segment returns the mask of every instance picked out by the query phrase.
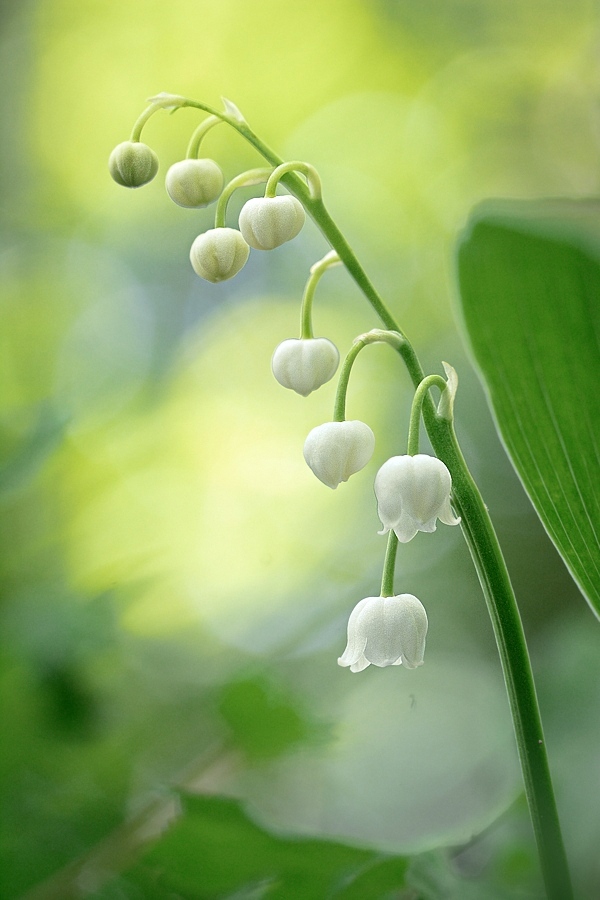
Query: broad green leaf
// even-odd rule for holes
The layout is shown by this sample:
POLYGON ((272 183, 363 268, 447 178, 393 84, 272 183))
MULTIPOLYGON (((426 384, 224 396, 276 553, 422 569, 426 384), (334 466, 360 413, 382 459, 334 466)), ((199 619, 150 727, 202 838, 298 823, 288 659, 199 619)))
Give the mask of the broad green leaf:
POLYGON ((508 201, 484 204, 476 209, 462 239, 458 256, 460 291, 466 328, 506 449, 546 529, 596 614, 600 616, 600 273, 600 202, 558 200, 534 202, 508 201))
POLYGON ((127 896, 148 898, 179 897, 191 900, 233 899, 306 900, 353 897, 351 886, 356 878, 364 879, 361 900, 380 900, 382 884, 389 891, 403 888, 406 863, 402 857, 384 857, 374 852, 328 841, 286 838, 266 832, 249 819, 238 802, 229 798, 182 794, 183 815, 122 879, 106 886, 94 896, 107 900, 117 895, 120 889, 126 887, 127 896))

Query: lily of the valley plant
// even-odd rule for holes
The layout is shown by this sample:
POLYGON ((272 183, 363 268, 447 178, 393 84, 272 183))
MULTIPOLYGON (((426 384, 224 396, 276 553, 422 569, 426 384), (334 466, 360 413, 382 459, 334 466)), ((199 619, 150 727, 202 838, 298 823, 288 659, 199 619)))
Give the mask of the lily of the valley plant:
POLYGON ((146 122, 158 111, 193 107, 207 114, 191 136, 185 159, 175 162, 167 172, 166 189, 172 200, 180 206, 199 209, 217 200, 214 228, 195 237, 190 250, 190 263, 200 277, 213 284, 236 276, 244 267, 251 251, 270 251, 297 237, 308 213, 321 232, 329 250, 311 268, 302 299, 299 337, 286 337, 273 353, 272 368, 278 383, 306 397, 336 375, 339 352, 327 337, 313 335, 312 306, 317 284, 331 266, 343 265, 365 296, 382 326, 356 337, 341 366, 332 420, 316 426, 305 439, 304 458, 318 479, 333 490, 365 467, 375 452, 376 437, 365 422, 345 420, 345 402, 351 369, 358 354, 372 343, 386 343, 402 358, 414 390, 406 450, 381 464, 374 484, 379 516, 387 539, 380 594, 360 600, 349 616, 347 647, 337 662, 357 673, 371 665, 415 669, 423 665, 428 619, 422 602, 410 593, 395 594, 394 573, 397 546, 413 539, 418 532, 434 533, 438 520, 451 527, 460 523, 478 573, 494 629, 510 703, 527 797, 549 900, 571 900, 573 894, 555 801, 527 646, 509 575, 486 507, 466 465, 454 431, 454 402, 458 383, 455 369, 443 362, 444 374, 425 374, 412 345, 388 309, 323 203, 320 178, 312 165, 302 161, 284 161, 253 132, 235 104, 225 99, 222 112, 194 99, 162 93, 151 100, 134 125, 130 139, 119 144, 110 155, 109 170, 117 184, 135 189, 153 180, 159 168, 155 151, 139 139, 146 122), (241 173, 224 186, 221 170, 216 161, 200 156, 200 147, 208 131, 220 123, 226 123, 253 146, 261 159, 261 166, 241 173), (264 183, 264 195, 250 200, 243 206, 237 225, 227 224, 227 204, 235 189, 264 183), (419 453, 419 426, 424 421, 435 456, 419 453), (437 406, 430 392, 435 388, 439 394, 437 406))

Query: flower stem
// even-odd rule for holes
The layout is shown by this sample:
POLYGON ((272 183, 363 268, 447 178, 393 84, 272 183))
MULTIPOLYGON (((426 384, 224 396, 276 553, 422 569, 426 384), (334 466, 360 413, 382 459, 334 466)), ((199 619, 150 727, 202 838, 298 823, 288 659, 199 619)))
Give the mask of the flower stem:
POLYGON ((398 538, 393 530, 389 532, 382 577, 380 597, 389 597, 394 596, 394 578, 396 554, 398 543, 398 538))
MULTIPOLYGON (((433 449, 452 473, 454 502, 482 587, 491 619, 504 675, 529 808, 548 900, 572 900, 573 894, 549 768, 538 703, 524 631, 506 565, 487 509, 463 457, 450 421, 437 415, 430 394, 423 395, 422 410, 424 421, 433 449)), ((319 197, 313 197, 306 182, 291 170, 280 178, 291 192, 300 200, 371 305, 386 329, 397 333, 397 350, 404 362, 415 390, 423 380, 424 373, 414 349, 383 302, 348 243, 319 197)), ((226 112, 219 112, 207 105, 187 98, 169 95, 152 101, 159 107, 187 106, 201 109, 226 121, 257 150, 270 165, 279 167, 284 161, 248 127, 247 123, 226 112)), ((354 353, 350 365, 359 351, 359 346, 354 353)))
POLYGON ((334 405, 333 422, 341 422, 345 421, 345 413, 346 397, 349 378, 352 367, 356 358, 362 349, 366 346, 366 342, 362 338, 357 338, 353 344, 345 359, 340 372, 334 405))
POLYGON ((133 142, 139 142, 140 140, 142 129, 151 116, 161 108, 161 107, 153 103, 143 111, 134 124, 131 134, 130 141, 133 142))
POLYGON ((398 332, 377 329, 373 329, 355 338, 352 346, 345 359, 340 372, 334 405, 334 421, 340 422, 345 420, 345 407, 347 390, 350 373, 356 358, 361 350, 370 343, 388 343, 398 351, 404 340, 398 332))
POLYGON ((322 276, 329 268, 342 264, 335 251, 329 251, 324 257, 313 265, 310 270, 310 274, 305 287, 301 305, 301 339, 310 339, 314 337, 312 325, 312 304, 316 287, 322 276))
POLYGON ((457 441, 452 423, 439 419, 439 425, 435 430, 435 450, 451 471, 453 482, 453 501, 483 589, 501 660, 508 695, 527 798, 547 894, 549 900, 571 900, 573 893, 548 762, 540 713, 524 631, 510 580, 494 528, 480 493, 468 470, 457 441))
POLYGON ((242 173, 234 178, 226 185, 221 194, 218 201, 215 213, 215 228, 221 227, 225 227, 227 207, 229 200, 234 192, 239 188, 251 186, 266 182, 271 174, 272 169, 268 168, 256 168, 242 173))
POLYGON ((198 126, 191 136, 186 153, 186 159, 197 159, 199 154, 200 144, 207 132, 216 125, 222 123, 222 119, 216 116, 209 116, 198 126))

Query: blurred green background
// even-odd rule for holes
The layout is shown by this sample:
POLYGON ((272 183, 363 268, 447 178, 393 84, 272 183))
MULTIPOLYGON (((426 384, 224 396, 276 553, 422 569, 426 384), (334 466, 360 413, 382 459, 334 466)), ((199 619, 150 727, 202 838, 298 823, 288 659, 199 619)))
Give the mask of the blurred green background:
MULTIPOLYGON (((2 76, 0 315, 0 534, 2 745, 2 898, 143 897, 152 893, 120 878, 134 858, 118 849, 156 836, 172 815, 171 787, 238 798, 254 824, 289 837, 323 838, 385 854, 420 854, 486 834, 452 859, 453 871, 481 882, 477 896, 536 896, 536 872, 501 672, 483 599, 458 528, 419 536, 398 553, 397 590, 418 595, 431 618, 425 667, 415 671, 369 669, 357 677, 338 667, 348 614, 359 599, 378 592, 384 548, 371 487, 376 468, 405 445, 410 397, 407 378, 385 346, 362 353, 349 389, 348 416, 365 420, 377 434, 377 451, 368 468, 334 493, 315 480, 301 458, 305 433, 332 416, 333 383, 305 400, 274 383, 270 355, 279 341, 298 335, 299 303, 309 266, 328 249, 311 222, 296 241, 269 254, 253 253, 240 277, 215 287, 197 279, 188 262, 189 246, 214 213, 175 208, 162 187, 167 166, 183 157, 198 111, 156 114, 143 134, 162 160, 157 180, 140 191, 121 190, 107 176, 107 154, 128 135, 148 96, 164 90, 218 104, 221 94, 234 100, 256 132, 284 156, 311 161, 321 173, 327 205, 431 371, 448 359, 460 373, 456 430, 491 511, 512 572, 531 648, 566 839, 581 896, 598 897, 600 682, 597 623, 543 532, 504 455, 453 319, 453 245, 472 205, 483 197, 595 196, 600 184, 599 15, 594 1, 336 0, 285 5, 271 0, 173 0, 168 4, 128 0, 12 0, 0 12, 2 76)), ((346 274, 337 268, 319 285, 314 328, 345 351, 356 334, 379 324, 346 274)), ((238 136, 222 127, 209 134, 204 147, 230 177, 260 161, 238 136)), ((273 897, 268 888, 210 888, 152 896, 273 897)), ((222 852, 235 872, 236 857, 224 838, 222 852)), ((231 225, 245 196, 230 203, 231 225)))

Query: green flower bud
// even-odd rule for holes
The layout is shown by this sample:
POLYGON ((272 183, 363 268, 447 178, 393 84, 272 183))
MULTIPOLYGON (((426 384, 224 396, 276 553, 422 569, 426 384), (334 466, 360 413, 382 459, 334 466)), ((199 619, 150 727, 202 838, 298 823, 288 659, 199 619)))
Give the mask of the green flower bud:
POLYGON ((116 146, 110 155, 108 164, 111 176, 115 182, 123 186, 133 188, 139 187, 151 181, 156 175, 159 165, 158 157, 148 145, 139 142, 125 141, 116 146))
POLYGON ((192 266, 197 274, 209 282, 216 283, 229 279, 238 273, 243 267, 248 259, 250 248, 238 230, 226 227, 218 227, 201 234, 193 242, 190 252, 190 259, 192 266))
POLYGON ((204 207, 215 201, 221 193, 224 181, 222 172, 217 163, 210 159, 186 159, 173 164, 169 169, 166 176, 166 190, 173 201, 180 206, 187 208, 197 208, 204 207))
POLYGON ((246 241, 252 248, 260 250, 271 250, 292 239, 300 232, 305 220, 305 213, 302 204, 294 197, 290 195, 284 195, 271 198, 267 197, 250 199, 242 208, 239 218, 239 226, 242 234, 246 241))

